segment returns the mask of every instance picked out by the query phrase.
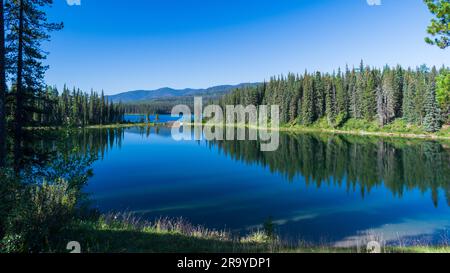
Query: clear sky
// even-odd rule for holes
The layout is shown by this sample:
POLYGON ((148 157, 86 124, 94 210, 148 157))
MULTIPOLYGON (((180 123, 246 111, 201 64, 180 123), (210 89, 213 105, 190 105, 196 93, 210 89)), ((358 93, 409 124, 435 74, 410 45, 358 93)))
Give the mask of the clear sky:
POLYGON ((162 87, 185 88, 203 88, 216 85, 263 81, 271 76, 292 72, 299 73, 318 70, 328 72, 346 65, 357 66, 362 58, 368 65, 381 67, 386 64, 409 66, 450 64, 450 52, 425 44, 426 28, 432 18, 422 0, 100 0, 56 0, 49 12, 52 21, 64 21, 64 30, 53 34, 52 41, 44 46, 50 53, 47 62, 50 66, 46 79, 49 84, 76 86, 86 91, 104 89, 106 94, 110 94, 139 89, 154 89, 162 87))

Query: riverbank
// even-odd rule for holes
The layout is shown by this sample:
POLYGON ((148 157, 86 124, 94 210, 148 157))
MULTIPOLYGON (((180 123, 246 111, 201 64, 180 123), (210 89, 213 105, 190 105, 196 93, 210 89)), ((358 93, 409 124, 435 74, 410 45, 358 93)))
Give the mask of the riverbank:
MULTIPOLYGON (((81 238, 82 251, 90 253, 356 253, 367 252, 356 247, 344 248, 337 248, 325 245, 314 245, 302 243, 293 246, 266 235, 265 231, 256 231, 246 237, 233 237, 228 232, 209 230, 198 226, 194 226, 180 219, 176 220, 163 219, 151 224, 142 223, 131 216, 106 215, 101 217, 98 221, 89 221, 79 222, 70 234, 71 238, 81 238)), ((422 246, 418 245, 407 247, 386 247, 381 250, 385 253, 450 253, 450 246, 422 246)))

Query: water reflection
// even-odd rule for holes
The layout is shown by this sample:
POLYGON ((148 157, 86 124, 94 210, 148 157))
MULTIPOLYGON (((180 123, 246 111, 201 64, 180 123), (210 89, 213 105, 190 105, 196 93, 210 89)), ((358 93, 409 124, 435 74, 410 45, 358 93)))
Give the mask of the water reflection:
MULTIPOLYGON (((207 142, 208 147, 236 161, 259 165, 275 173, 283 175, 286 181, 293 182, 299 177, 303 177, 307 185, 314 185, 320 187, 335 185, 351 191, 359 188, 362 198, 370 193, 374 187, 383 186, 396 196, 401 197, 408 191, 416 189, 423 193, 431 191, 433 205, 438 206, 438 190, 443 190, 450 206, 450 149, 447 145, 433 141, 350 136, 323 134, 288 134, 282 133, 280 137, 280 148, 274 152, 261 152, 259 141, 215 141, 207 142)), ((41 140, 35 143, 34 147, 42 153, 59 152, 67 159, 74 153, 85 156, 86 158, 105 159, 105 155, 114 148, 121 149, 126 132, 130 134, 136 134, 150 139, 153 135, 165 138, 171 138, 171 130, 164 127, 145 127, 102 129, 91 129, 68 132, 67 137, 41 140)))
POLYGON ((276 152, 260 153, 259 143, 255 141, 234 141, 212 142, 211 146, 217 146, 219 150, 232 159, 252 164, 258 164, 269 169, 273 173, 283 174, 288 181, 294 181, 296 176, 303 176, 307 184, 314 184, 318 187, 333 184, 344 187, 349 191, 359 188, 363 197, 368 194, 375 187, 382 185, 390 190, 395 196, 402 197, 406 191, 417 189, 424 193, 431 190, 434 205, 438 206, 438 190, 444 190, 450 206, 450 148, 434 141, 428 141, 349 136, 322 134, 281 134, 280 139, 280 147, 276 152))

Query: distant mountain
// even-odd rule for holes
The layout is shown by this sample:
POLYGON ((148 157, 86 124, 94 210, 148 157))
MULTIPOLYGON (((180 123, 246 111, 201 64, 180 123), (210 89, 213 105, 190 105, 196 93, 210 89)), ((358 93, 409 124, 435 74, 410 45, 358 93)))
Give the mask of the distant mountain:
POLYGON ((155 101, 172 100, 178 98, 187 98, 197 96, 202 96, 206 98, 217 98, 235 89, 245 87, 256 86, 260 83, 244 83, 236 85, 224 85, 216 86, 205 89, 193 89, 189 88, 185 89, 173 89, 167 87, 155 90, 142 90, 130 91, 121 93, 114 95, 108 96, 108 100, 118 104, 120 102, 129 104, 130 103, 141 103, 155 101))

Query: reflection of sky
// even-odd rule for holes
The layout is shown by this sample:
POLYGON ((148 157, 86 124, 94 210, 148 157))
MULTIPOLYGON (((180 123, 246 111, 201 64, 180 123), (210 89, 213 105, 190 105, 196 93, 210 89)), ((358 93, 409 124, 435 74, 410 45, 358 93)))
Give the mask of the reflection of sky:
POLYGON ((449 213, 444 194, 440 191, 438 208, 434 207, 431 197, 431 192, 422 193, 418 190, 408 191, 400 198, 394 196, 389 190, 382 186, 374 187, 370 193, 362 197, 359 186, 349 191, 343 186, 322 184, 320 188, 314 185, 307 186, 303 177, 297 177, 290 184, 282 174, 272 174, 268 169, 257 165, 235 161, 219 153, 216 147, 210 147, 204 142, 187 141, 177 142, 172 140, 169 129, 160 127, 157 136, 151 128, 151 134, 147 137, 146 130, 131 128, 126 131, 121 149, 111 149, 102 161, 94 163, 94 176, 87 187, 102 210, 126 210, 136 212, 150 219, 162 216, 175 217, 183 217, 194 223, 213 228, 237 231, 248 231, 259 227, 271 216, 279 233, 292 240, 321 241, 334 242, 338 245, 349 244, 364 237, 368 233, 383 234, 383 238, 388 241, 406 237, 413 237, 421 235, 435 235, 441 230, 450 226, 449 213))

